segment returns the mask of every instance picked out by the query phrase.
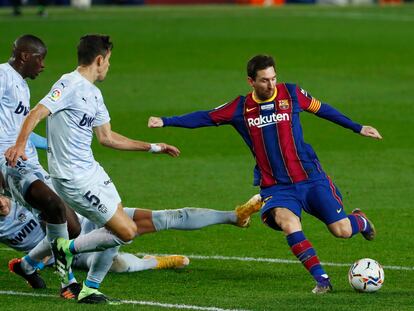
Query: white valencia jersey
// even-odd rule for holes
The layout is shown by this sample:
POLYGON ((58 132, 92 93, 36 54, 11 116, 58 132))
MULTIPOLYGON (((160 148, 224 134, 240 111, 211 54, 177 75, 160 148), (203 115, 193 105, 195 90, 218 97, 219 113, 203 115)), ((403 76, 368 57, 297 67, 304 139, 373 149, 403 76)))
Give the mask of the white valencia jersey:
MULTIPOLYGON (((4 152, 10 147, 15 144, 18 135, 23 122, 30 110, 30 92, 27 83, 17 71, 12 66, 7 63, 0 64, 0 156, 3 157, 4 152)), ((28 140, 25 151, 30 161, 38 162, 37 152, 32 142, 28 140)))
POLYGON ((47 107, 51 114, 48 118, 47 130, 48 146, 48 163, 50 176, 54 178, 63 179, 78 179, 87 178, 96 172, 99 165, 94 159, 91 147, 93 135, 93 128, 108 123, 110 118, 101 93, 99 89, 76 70, 72 72, 64 75, 53 85, 51 92, 42 99, 40 103, 47 107))
POLYGON ((24 207, 12 201, 9 215, 5 216, 0 216, 0 242, 5 244, 16 250, 28 252, 36 246, 45 236, 45 234, 41 226, 40 221, 37 217, 24 207))

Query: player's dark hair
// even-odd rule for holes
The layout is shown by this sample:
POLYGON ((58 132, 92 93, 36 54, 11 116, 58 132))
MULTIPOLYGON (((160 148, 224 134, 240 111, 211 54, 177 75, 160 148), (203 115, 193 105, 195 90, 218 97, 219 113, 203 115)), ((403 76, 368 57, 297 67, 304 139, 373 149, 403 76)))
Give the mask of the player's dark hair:
POLYGON ((104 57, 113 49, 113 44, 110 40, 110 37, 107 35, 91 34, 93 35, 86 35, 80 38, 80 41, 77 48, 78 65, 88 65, 92 64, 96 57, 100 55, 104 57))
POLYGON ((13 53, 17 52, 29 52, 33 53, 38 52, 43 50, 47 50, 46 46, 43 41, 39 38, 33 35, 29 34, 26 34, 19 37, 14 41, 13 46, 13 53))
POLYGON ((247 66, 247 74, 251 79, 255 80, 258 71, 261 70, 265 69, 269 67, 274 67, 275 69, 275 62, 273 58, 271 56, 267 55, 262 55, 260 54, 253 57, 248 61, 247 66))

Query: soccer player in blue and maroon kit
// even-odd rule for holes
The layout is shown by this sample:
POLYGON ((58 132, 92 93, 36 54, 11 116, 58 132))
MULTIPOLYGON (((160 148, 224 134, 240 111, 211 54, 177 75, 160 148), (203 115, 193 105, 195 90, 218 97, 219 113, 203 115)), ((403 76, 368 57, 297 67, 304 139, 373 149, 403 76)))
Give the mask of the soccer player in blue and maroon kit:
POLYGON ((316 217, 325 223, 332 234, 340 238, 349 238, 360 232, 366 240, 373 240, 376 233, 372 222, 358 209, 347 215, 344 210, 341 195, 338 189, 322 168, 312 147, 304 142, 299 116, 299 112, 306 111, 333 122, 362 135, 378 139, 382 138, 378 131, 370 126, 363 126, 354 122, 332 107, 319 101, 295 84, 276 83, 275 63, 272 57, 265 55, 257 55, 250 60, 247 65, 248 81, 254 91, 244 96, 239 96, 231 102, 212 110, 195 112, 180 116, 159 118, 151 116, 148 122, 149 127, 173 126, 191 128, 229 124, 235 128, 249 147, 256 161, 254 173, 254 184, 261 187, 261 196, 264 203, 261 212, 263 222, 275 230, 282 230, 292 251, 316 281, 316 287, 311 291, 319 295, 333 290, 329 278, 321 265, 314 249, 303 233, 301 223, 301 214, 302 210, 316 217))

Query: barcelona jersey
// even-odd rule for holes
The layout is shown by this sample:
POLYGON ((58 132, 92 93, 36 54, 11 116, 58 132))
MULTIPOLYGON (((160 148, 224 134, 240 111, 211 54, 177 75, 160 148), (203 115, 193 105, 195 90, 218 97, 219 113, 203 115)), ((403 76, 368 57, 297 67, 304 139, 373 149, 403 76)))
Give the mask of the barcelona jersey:
POLYGON ((162 118, 165 126, 174 126, 192 128, 207 126, 230 124, 236 129, 250 149, 256 161, 254 173, 255 180, 254 184, 264 188, 279 184, 292 184, 319 177, 323 173, 316 154, 311 146, 304 142, 299 113, 305 111, 329 120, 359 133, 363 127, 359 124, 354 122, 329 105, 321 102, 295 84, 281 83, 276 85, 275 94, 265 101, 258 100, 253 92, 244 96, 240 96, 224 105, 208 111, 200 111, 180 116, 162 118))

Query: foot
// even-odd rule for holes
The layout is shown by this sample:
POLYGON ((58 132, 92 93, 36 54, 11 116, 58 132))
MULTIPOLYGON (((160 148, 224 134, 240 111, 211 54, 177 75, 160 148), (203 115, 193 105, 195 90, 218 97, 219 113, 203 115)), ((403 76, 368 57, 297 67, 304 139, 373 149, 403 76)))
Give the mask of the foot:
POLYGON ((61 297, 65 299, 77 299, 79 294, 81 290, 81 285, 78 283, 73 283, 65 287, 61 288, 60 294, 60 298, 61 297))
POLYGON ((237 207, 236 207, 235 211, 237 218, 237 226, 245 228, 249 226, 250 224, 250 216, 254 213, 258 212, 261 208, 262 204, 261 198, 259 194, 256 194, 245 203, 244 204, 237 207))
POLYGON ((325 294, 332 291, 333 289, 331 284, 329 278, 321 278, 317 283, 315 287, 312 291, 312 293, 317 294, 325 294))
POLYGON ((21 265, 22 258, 14 258, 9 261, 8 266, 10 272, 14 273, 24 278, 30 286, 34 289, 42 289, 46 288, 46 285, 44 281, 36 271, 34 273, 30 274, 26 274, 22 268, 21 265))
POLYGON ((69 283, 69 270, 71 266, 73 258, 73 254, 69 250, 70 241, 63 238, 56 238, 52 243, 52 249, 55 260, 55 267, 56 271, 59 275, 60 278, 63 283, 69 283))
POLYGON ((183 268, 188 265, 190 261, 188 257, 179 255, 163 256, 155 256, 147 255, 142 258, 147 259, 154 259, 157 261, 157 265, 154 269, 178 269, 183 268))
POLYGON ((120 301, 113 299, 110 298, 97 290, 99 289, 90 288, 83 284, 82 289, 79 294, 78 297, 78 303, 93 304, 108 304, 115 305, 120 304, 120 301))
POLYGON ((370 230, 364 232, 363 230, 361 233, 366 240, 372 241, 376 236, 376 230, 373 223, 367 218, 366 214, 361 211, 361 210, 357 208, 352 211, 352 214, 358 215, 362 217, 366 220, 370 227, 370 230))

